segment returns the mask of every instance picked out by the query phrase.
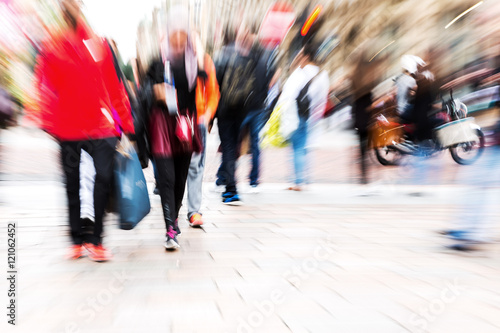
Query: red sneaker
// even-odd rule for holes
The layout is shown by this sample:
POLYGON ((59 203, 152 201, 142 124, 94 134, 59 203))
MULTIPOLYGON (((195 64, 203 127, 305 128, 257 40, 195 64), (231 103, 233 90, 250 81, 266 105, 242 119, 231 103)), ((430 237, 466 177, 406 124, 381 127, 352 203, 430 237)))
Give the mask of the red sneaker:
POLYGON ((81 258, 83 255, 83 249, 82 245, 72 245, 69 249, 68 253, 66 255, 66 259, 73 260, 75 260, 81 258))
POLYGON ((89 259, 90 259, 97 262, 104 262, 109 260, 113 258, 110 252, 102 246, 102 244, 96 245, 88 243, 84 245, 87 251, 88 251, 88 255, 89 259))
POLYGON ((199 227, 203 225, 203 222, 201 214, 198 213, 194 213, 189 219, 189 225, 192 227, 199 227))

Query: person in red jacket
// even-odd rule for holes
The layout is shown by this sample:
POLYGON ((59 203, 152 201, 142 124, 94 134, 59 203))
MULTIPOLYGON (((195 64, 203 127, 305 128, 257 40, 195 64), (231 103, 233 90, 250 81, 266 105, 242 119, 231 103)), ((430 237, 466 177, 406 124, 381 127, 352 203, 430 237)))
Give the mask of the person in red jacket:
POLYGON ((39 95, 40 117, 39 121, 43 129, 57 140, 60 144, 61 163, 64 171, 68 202, 71 236, 73 243, 69 257, 75 259, 82 257, 84 248, 88 251, 89 258, 96 261, 106 261, 112 256, 102 245, 103 217, 113 175, 113 158, 116 144, 120 135, 120 128, 127 134, 134 133, 133 122, 130 109, 130 105, 116 74, 111 53, 104 39, 97 37, 84 22, 80 12, 79 3, 74 0, 63 0, 61 3, 66 25, 62 32, 45 43, 38 58, 35 72, 39 95), (94 193, 95 225, 93 234, 88 236, 82 233, 82 224, 80 218, 79 176, 80 159, 82 149, 89 153, 93 160, 96 171, 94 193))

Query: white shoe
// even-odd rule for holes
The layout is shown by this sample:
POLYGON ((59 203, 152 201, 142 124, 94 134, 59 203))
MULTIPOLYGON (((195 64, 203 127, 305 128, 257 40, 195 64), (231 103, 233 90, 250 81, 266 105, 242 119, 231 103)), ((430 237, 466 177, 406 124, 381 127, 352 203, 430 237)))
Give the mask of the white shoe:
POLYGON ((254 194, 260 193, 260 189, 258 185, 250 185, 249 193, 254 194))
POLYGON ((378 196, 382 194, 381 192, 381 188, 375 184, 369 184, 367 185, 363 185, 361 189, 359 189, 355 195, 356 196, 363 197, 367 197, 378 196))
POLYGON ((167 239, 164 246, 168 250, 175 250, 180 248, 180 246, 176 241, 175 239, 167 239))
POLYGON ((176 231, 172 231, 168 233, 167 233, 166 237, 165 248, 168 250, 175 250, 179 248, 180 248, 180 246, 177 240, 177 236, 175 232, 176 231))
POLYGON ((210 187, 211 191, 218 193, 223 193, 225 190, 225 186, 223 185, 218 185, 215 183, 210 187))

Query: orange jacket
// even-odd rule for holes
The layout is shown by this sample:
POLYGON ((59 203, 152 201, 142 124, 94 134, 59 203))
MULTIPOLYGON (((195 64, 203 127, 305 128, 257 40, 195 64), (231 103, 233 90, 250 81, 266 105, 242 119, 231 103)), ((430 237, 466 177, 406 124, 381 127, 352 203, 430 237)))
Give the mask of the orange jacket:
POLYGON ((204 60, 204 68, 207 75, 207 79, 204 79, 198 76, 196 91, 196 103, 198 118, 198 123, 201 124, 202 118, 205 118, 205 124, 215 116, 215 115, 220 97, 219 87, 217 81, 214 63, 207 53, 204 60))

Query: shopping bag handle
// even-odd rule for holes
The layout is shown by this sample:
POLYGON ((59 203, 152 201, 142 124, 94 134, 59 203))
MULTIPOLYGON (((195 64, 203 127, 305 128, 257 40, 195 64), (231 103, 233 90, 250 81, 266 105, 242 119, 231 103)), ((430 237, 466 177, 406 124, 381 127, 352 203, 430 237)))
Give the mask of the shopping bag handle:
POLYGON ((130 159, 132 157, 131 154, 133 152, 133 148, 132 144, 127 136, 128 135, 122 134, 121 138, 117 146, 116 151, 125 157, 130 159))

